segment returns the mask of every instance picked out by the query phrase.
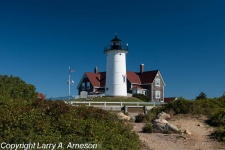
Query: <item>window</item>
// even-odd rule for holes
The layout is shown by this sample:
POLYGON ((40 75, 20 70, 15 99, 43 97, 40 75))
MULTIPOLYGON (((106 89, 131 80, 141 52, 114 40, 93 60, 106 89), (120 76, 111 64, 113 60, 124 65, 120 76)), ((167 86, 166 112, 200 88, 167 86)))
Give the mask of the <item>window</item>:
POLYGON ((81 89, 82 87, 82 90, 85 90, 85 82, 83 82, 82 85, 81 89))
POLYGON ((160 99, 160 93, 162 92, 158 91, 155 91, 155 97, 156 99, 160 99))
POLYGON ((87 89, 90 89, 90 82, 87 82, 87 89))
POLYGON ((160 86, 160 79, 157 78, 155 81, 155 86, 160 86))

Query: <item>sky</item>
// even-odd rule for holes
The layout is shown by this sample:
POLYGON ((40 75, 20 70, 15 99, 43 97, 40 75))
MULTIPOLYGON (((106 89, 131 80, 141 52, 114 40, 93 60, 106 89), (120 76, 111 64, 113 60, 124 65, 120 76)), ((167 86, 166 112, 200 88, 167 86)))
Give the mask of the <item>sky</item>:
POLYGON ((225 18, 225 0, 141 0, 137 1, 129 0, 116 0, 112 1, 100 0, 84 0, 80 1, 72 0, 8 0, 6 1, 0 1, 0 74, 18 76, 27 83, 32 84, 36 87, 37 92, 41 92, 48 97, 59 97, 68 95, 68 67, 76 71, 70 74, 76 84, 71 87, 71 95, 78 95, 77 86, 85 72, 93 72, 96 65, 100 72, 106 70, 106 56, 104 53, 104 47, 110 44, 116 33, 123 42, 123 44, 129 43, 129 51, 127 55, 127 70, 130 71, 138 72, 140 64, 145 64, 145 71, 155 70, 159 69, 166 84, 165 91, 165 97, 175 96, 190 99, 194 99, 201 92, 205 92, 207 96, 212 98, 222 96, 225 91, 225 18))

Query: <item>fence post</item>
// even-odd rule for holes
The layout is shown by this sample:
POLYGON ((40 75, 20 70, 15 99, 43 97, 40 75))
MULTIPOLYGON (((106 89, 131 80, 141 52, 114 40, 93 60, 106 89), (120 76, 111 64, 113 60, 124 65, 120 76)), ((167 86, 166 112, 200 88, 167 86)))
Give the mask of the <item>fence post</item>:
POLYGON ((147 107, 145 106, 143 106, 144 113, 146 116, 147 112, 147 107))
POLYGON ((128 113, 128 109, 127 106, 124 105, 124 114, 127 114, 128 113))
POLYGON ((89 100, 89 102, 89 107, 91 104, 89 100))
POLYGON ((104 102, 104 107, 106 107, 106 102, 104 102))
POLYGON ((122 100, 121 102, 121 108, 122 106, 122 100))

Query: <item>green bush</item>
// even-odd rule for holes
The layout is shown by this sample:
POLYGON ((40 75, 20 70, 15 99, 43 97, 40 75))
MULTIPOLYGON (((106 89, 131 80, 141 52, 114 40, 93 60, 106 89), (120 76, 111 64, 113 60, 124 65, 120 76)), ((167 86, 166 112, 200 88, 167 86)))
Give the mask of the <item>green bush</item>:
POLYGON ((25 99, 30 99, 37 98, 37 92, 35 92, 36 88, 33 85, 25 83, 25 81, 24 81, 18 77, 4 75, 0 75, 0 96, 3 96, 8 98, 25 99))
POLYGON ((193 103, 195 102, 188 100, 186 100, 182 98, 181 98, 177 100, 172 102, 165 105, 164 106, 164 111, 168 112, 169 111, 172 109, 173 110, 175 114, 183 114, 192 113, 193 109, 193 103))
POLYGON ((135 118, 135 122, 138 123, 140 123, 144 121, 145 115, 141 113, 139 113, 135 118))
POLYGON ((215 136, 218 140, 222 141, 225 141, 225 126, 219 126, 216 131, 211 135, 215 136))
POLYGON ((138 114, 135 118, 135 122, 138 123, 146 122, 150 122, 154 121, 157 117, 157 116, 161 111, 162 113, 162 107, 155 107, 150 110, 148 110, 146 115, 141 113, 138 114))
POLYGON ((131 97, 135 97, 143 101, 148 102, 149 101, 148 97, 142 94, 132 94, 134 95, 131 97))
POLYGON ((57 143, 61 142, 66 145, 68 142, 79 143, 93 143, 97 144, 102 147, 98 149, 132 149, 137 150, 141 149, 141 145, 137 134, 133 130, 132 132, 132 127, 128 124, 126 124, 122 121, 118 120, 117 116, 111 112, 98 109, 91 107, 79 106, 77 107, 68 105, 61 101, 30 100, 29 101, 23 100, 6 99, 0 96, 0 143, 4 142, 9 143, 27 143, 31 142, 48 143, 57 143))
POLYGON ((142 128, 142 132, 147 133, 152 133, 153 131, 153 127, 151 123, 145 123, 144 127, 142 128))
POLYGON ((164 111, 163 108, 165 107, 155 107, 153 108, 147 112, 147 116, 146 114, 144 120, 148 122, 150 122, 154 121, 157 117, 157 115, 163 111, 164 111))
POLYGON ((220 109, 216 111, 216 112, 211 115, 210 119, 213 125, 217 126, 221 126, 219 125, 224 126, 225 126, 225 109, 220 109))

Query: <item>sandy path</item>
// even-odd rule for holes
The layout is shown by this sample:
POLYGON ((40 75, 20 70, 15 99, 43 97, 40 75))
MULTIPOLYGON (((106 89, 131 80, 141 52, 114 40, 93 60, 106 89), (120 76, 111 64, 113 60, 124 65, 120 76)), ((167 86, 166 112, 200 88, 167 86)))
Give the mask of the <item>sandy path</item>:
POLYGON ((134 131, 136 131, 140 138, 140 139, 143 143, 143 150, 220 150, 224 149, 225 150, 225 143, 222 143, 217 141, 213 139, 210 135, 214 129, 214 128, 209 126, 204 122, 208 119, 204 116, 200 117, 193 117, 181 115, 179 115, 168 121, 177 126, 181 129, 186 129, 191 132, 191 135, 184 136, 177 134, 170 134, 152 133, 150 134, 141 132, 144 125, 143 123, 134 123, 134 131))

